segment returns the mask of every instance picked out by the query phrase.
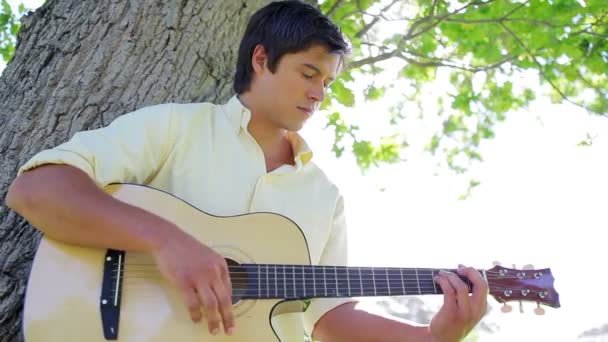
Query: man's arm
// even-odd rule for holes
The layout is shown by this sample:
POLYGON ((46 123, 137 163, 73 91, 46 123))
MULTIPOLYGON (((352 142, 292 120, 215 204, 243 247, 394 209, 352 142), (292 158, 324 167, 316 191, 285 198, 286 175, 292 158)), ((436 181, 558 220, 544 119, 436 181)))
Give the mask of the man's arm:
POLYGON ((113 248, 134 251, 151 252, 159 248, 164 241, 178 229, 173 224, 153 214, 115 199, 101 190, 87 174, 77 168, 67 165, 54 165, 48 164, 27 171, 17 177, 9 187, 6 199, 7 205, 25 218, 34 226, 50 237, 60 241, 84 246, 102 248, 113 248))
POLYGON ((474 327, 481 319, 486 312, 488 287, 486 283, 478 272, 472 268, 461 267, 457 270, 459 274, 467 277, 473 285, 473 294, 469 295, 468 287, 458 276, 450 272, 441 272, 435 279, 444 293, 444 304, 428 326, 416 326, 375 315, 356 309, 356 303, 346 303, 329 311, 316 323, 312 339, 324 342, 365 342, 369 341, 406 342, 454 342, 461 341, 474 327))
POLYGON ((6 200, 8 206, 24 217, 48 236, 60 241, 83 246, 147 252, 154 256, 162 274, 180 290, 185 300, 193 321, 201 321, 200 305, 205 308, 210 332, 214 334, 219 332, 220 322, 224 327, 226 334, 230 334, 234 324, 231 299, 231 286, 226 263, 224 258, 183 231, 173 224, 152 213, 118 200, 105 193, 86 173, 75 167, 66 165, 43 165, 22 173, 10 185, 6 200))
POLYGON ((414 341, 419 342, 430 341, 429 326, 415 326, 369 313, 363 310, 356 308, 357 302, 350 302, 339 306, 326 313, 316 324, 313 335, 313 340, 327 342, 342 341, 365 342, 392 341, 407 342, 414 341))

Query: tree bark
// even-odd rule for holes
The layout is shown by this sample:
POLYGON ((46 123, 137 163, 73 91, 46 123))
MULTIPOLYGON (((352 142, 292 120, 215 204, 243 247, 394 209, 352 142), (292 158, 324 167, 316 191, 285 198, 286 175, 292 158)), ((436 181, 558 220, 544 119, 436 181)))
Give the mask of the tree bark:
POLYGON ((22 25, 15 54, 0 78, 0 150, 2 157, 0 184, 2 203, 0 210, 0 341, 22 341, 21 320, 24 294, 29 270, 40 236, 25 220, 7 208, 4 202, 7 189, 19 166, 40 150, 55 146, 69 139, 75 132, 105 126, 120 115, 145 106, 164 102, 225 101, 231 96, 234 71, 239 43, 248 17, 271 0, 130 0, 49 0, 45 5, 22 19, 22 25))

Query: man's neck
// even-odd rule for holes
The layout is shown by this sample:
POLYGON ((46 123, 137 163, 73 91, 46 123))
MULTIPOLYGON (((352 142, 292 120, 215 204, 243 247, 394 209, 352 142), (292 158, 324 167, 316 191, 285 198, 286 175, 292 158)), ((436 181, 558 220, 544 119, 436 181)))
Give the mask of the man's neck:
POLYGON ((249 133, 256 141, 264 153, 267 171, 269 172, 284 164, 294 165, 294 153, 287 137, 287 130, 277 127, 260 111, 256 105, 254 96, 249 93, 239 95, 239 99, 244 106, 250 110, 251 116, 247 129, 249 133))

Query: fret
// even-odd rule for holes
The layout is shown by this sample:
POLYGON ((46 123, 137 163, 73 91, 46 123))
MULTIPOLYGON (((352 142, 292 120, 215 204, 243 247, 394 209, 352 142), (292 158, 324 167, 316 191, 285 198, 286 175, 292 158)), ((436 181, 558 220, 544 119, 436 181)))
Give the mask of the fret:
POLYGON ((307 279, 304 267, 304 265, 301 265, 300 268, 300 272, 299 274, 301 278, 302 291, 301 296, 302 297, 304 298, 307 297, 306 290, 306 279, 307 279))
POLYGON ((266 268, 266 297, 269 298, 269 277, 268 279, 269 273, 269 266, 267 263, 266 268))
POLYGON ((294 291, 295 286, 294 282, 293 269, 289 265, 285 265, 283 266, 284 270, 285 290, 285 298, 293 298, 295 294, 294 291))
POLYGON ((419 269, 415 268, 415 275, 418 289, 418 293, 421 294, 422 294, 422 290, 421 292, 419 277, 418 270, 419 269))
POLYGON ((316 286, 316 280, 315 271, 316 267, 311 267, 311 271, 313 279, 313 296, 316 297, 317 297, 316 286))
POLYGON ((326 297, 328 296, 327 285, 326 271, 325 266, 322 266, 323 272, 324 287, 325 291, 325 295, 326 297))
POLYGON ((267 287, 267 292, 269 293, 268 298, 277 298, 278 294, 277 292, 276 285, 275 285, 273 289, 273 284, 277 283, 276 282, 276 266, 274 265, 267 265, 267 273, 266 275, 269 280, 268 281, 266 285, 267 287))
POLYGON ((293 296, 296 297, 297 297, 296 284, 295 267, 295 265, 292 265, 293 284, 293 296))
POLYGON ((431 269, 419 269, 418 271, 420 287, 421 289, 421 294, 436 294, 441 293, 441 290, 437 288, 436 284, 434 281, 435 270, 431 269))
POLYGON ((304 281, 303 266, 301 265, 295 266, 297 265, 293 265, 294 283, 294 296, 297 298, 304 298, 305 296, 305 286, 304 281))
POLYGON ((277 290, 279 294, 278 298, 285 298, 286 294, 285 288, 285 284, 284 265, 277 265, 276 276, 275 278, 277 283, 277 290))
POLYGON ((278 286, 277 277, 278 279, 277 272, 277 265, 275 264, 273 268, 274 270, 274 274, 275 292, 275 298, 279 298, 278 293, 278 286))
POLYGON ((347 285, 348 291, 348 296, 352 296, 352 293, 350 285, 350 278, 349 267, 345 268, 346 272, 347 285))
MULTIPOLYGON (((337 268, 333 267, 329 269, 328 275, 329 277, 327 281, 329 282, 328 295, 333 298, 336 294, 338 289, 337 288, 337 278, 336 269, 337 268), (331 271, 333 269, 333 276, 331 271)), ((328 267, 329 266, 325 267, 327 269, 328 267)))
POLYGON ((324 297, 327 295, 324 291, 325 278, 324 277, 324 270, 323 266, 316 266, 311 270, 313 270, 315 277, 315 286, 317 294, 315 295, 318 297, 324 297))
POLYGON ((361 267, 358 268, 359 272, 359 277, 360 283, 361 295, 364 295, 364 289, 363 285, 362 276, 361 267))
POLYGON ((258 273, 258 297, 260 297, 260 299, 262 295, 261 294, 261 266, 258 265, 257 269, 258 273))
POLYGON ((348 274, 347 272, 348 268, 346 267, 341 266, 336 269, 338 288, 339 290, 339 294, 337 291, 337 295, 341 297, 350 296, 351 296, 349 287, 349 283, 348 274))
POLYGON ((401 282, 402 290, 404 295, 407 294, 405 290, 405 287, 403 275, 403 268, 400 268, 399 270, 401 282))
POLYGON ((346 268, 347 272, 347 276, 349 289, 349 296, 362 296, 363 294, 361 285, 360 272, 358 272, 358 268, 350 267, 346 268))
POLYGON ((370 270, 370 271, 372 275, 372 280, 374 292, 374 296, 377 296, 376 282, 375 279, 375 272, 372 270, 370 270))
POLYGON ((387 273, 389 280, 389 288, 392 296, 393 295, 404 295, 405 293, 401 275, 400 269, 394 268, 389 268, 387 269, 387 273))
POLYGON ((388 273, 388 267, 386 270, 386 277, 388 292, 389 296, 391 295, 390 282, 388 273))
POLYGON ((389 295, 389 285, 387 279, 386 269, 378 268, 374 268, 372 272, 374 275, 374 279, 375 285, 376 295, 385 296, 389 295))
POLYGON ((339 295, 338 278, 337 267, 338 266, 334 266, 335 285, 335 293, 338 297, 339 295))
POLYGON ((365 296, 376 296, 377 294, 374 277, 374 272, 369 268, 360 268, 361 276, 361 280, 363 292, 364 297, 365 296))

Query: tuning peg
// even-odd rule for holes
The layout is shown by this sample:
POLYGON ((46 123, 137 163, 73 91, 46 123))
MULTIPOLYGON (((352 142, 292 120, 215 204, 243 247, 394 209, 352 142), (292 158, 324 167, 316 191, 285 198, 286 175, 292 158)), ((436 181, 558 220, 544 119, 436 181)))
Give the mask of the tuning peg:
POLYGON ((499 266, 502 264, 498 261, 494 261, 492 262, 493 266, 499 266))
POLYGON ((545 314, 545 310, 540 305, 540 303, 537 303, 537 307, 534 309, 534 313, 539 316, 541 316, 545 314))
POLYGON ((522 313, 524 313, 523 308, 523 302, 521 301, 519 301, 519 309, 520 313, 524 314, 522 313))
POLYGON ((534 269, 534 266, 531 264, 527 264, 523 266, 523 269, 526 270, 530 270, 534 269))
POLYGON ((508 313, 512 311, 512 307, 509 305, 505 303, 504 303, 502 307, 501 306, 501 311, 504 313, 508 313))

